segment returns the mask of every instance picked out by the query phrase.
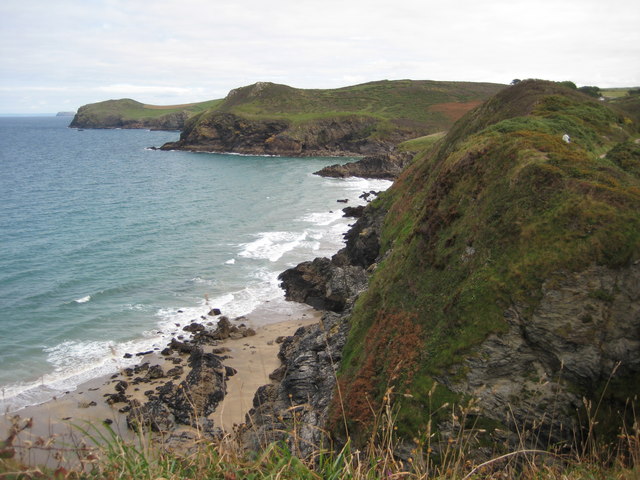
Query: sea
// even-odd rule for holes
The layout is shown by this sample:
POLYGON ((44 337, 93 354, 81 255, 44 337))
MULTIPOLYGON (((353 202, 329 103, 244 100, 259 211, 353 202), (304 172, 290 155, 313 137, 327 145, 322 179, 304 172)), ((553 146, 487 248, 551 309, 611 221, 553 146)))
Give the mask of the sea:
POLYGON ((342 217, 343 199, 351 206, 365 203, 362 193, 387 189, 391 182, 380 180, 322 178, 312 174, 324 166, 353 160, 342 158, 294 158, 166 151, 151 149, 178 138, 179 132, 136 130, 85 130, 68 128, 70 117, 13 117, 0 117, 0 412, 10 412, 49 400, 89 380, 109 374, 137 362, 136 357, 125 359, 124 354, 164 348, 181 327, 217 308, 230 318, 268 310, 265 321, 296 308, 286 301, 276 276, 287 268, 318 256, 330 256, 343 246, 343 236, 353 219, 342 217))

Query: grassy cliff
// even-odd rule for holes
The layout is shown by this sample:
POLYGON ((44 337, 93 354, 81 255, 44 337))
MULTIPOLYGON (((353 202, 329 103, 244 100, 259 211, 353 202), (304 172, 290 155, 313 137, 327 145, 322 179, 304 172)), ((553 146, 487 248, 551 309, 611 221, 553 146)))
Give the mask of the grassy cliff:
POLYGON ((190 104, 167 106, 159 106, 144 104, 131 99, 121 99, 119 100, 112 100, 86 105, 79 109, 69 127, 76 128, 148 128, 171 129, 181 129, 186 118, 216 105, 221 101, 217 100, 190 104))
MULTIPOLYGON (((626 272, 640 259, 640 150, 632 140, 637 137, 636 125, 629 116, 579 92, 550 82, 525 81, 506 89, 461 119, 429 152, 420 154, 386 194, 370 207, 388 211, 381 236, 381 256, 367 292, 360 297, 353 312, 351 334, 345 350, 340 381, 341 405, 336 405, 336 429, 344 422, 338 418, 344 409, 350 434, 362 435, 370 429, 380 405, 391 401, 398 410, 397 428, 408 439, 451 423, 451 403, 473 401, 468 385, 481 382, 478 422, 510 430, 505 419, 511 409, 517 412, 519 396, 530 395, 531 408, 545 408, 541 395, 547 386, 538 377, 551 379, 568 371, 556 388, 568 389, 567 399, 594 398, 607 382, 606 375, 570 371, 562 358, 574 358, 561 348, 578 350, 584 347, 608 348, 605 341, 574 339, 577 318, 559 311, 553 321, 542 324, 540 309, 578 273, 587 271, 626 272), (529 393, 520 391, 504 400, 497 393, 501 384, 479 374, 480 367, 500 354, 504 357, 492 375, 504 382, 533 385, 529 393), (531 338, 544 336, 532 328, 553 329, 562 324, 566 331, 554 330, 552 340, 533 345, 531 338), (565 343, 556 349, 555 338, 565 343), (562 139, 568 133, 570 144, 562 139)), ((611 287, 594 274, 584 294, 576 287, 574 294, 584 296, 588 307, 607 312, 592 334, 638 318, 626 316, 612 308, 623 303, 624 280, 611 287)), ((638 394, 637 357, 617 372, 628 399, 638 394)), ((579 314, 584 325, 597 321, 590 316, 579 314)), ((637 331, 628 338, 638 341, 637 331)))
POLYGON ((337 89, 298 89, 287 86, 264 82, 232 90, 226 98, 214 107, 188 120, 180 140, 167 147, 193 150, 230 151, 242 153, 281 153, 299 155, 323 153, 334 154, 367 154, 390 150, 401 141, 448 129, 462 115, 501 89, 503 85, 484 83, 444 82, 400 80, 374 82, 337 89))

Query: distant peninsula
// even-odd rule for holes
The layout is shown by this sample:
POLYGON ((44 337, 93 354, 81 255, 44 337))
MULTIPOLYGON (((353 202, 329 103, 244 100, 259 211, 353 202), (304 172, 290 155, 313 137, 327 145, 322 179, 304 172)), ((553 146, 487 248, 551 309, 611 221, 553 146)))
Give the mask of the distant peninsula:
POLYGON ((73 111, 61 111, 56 114, 57 117, 68 116, 75 116, 77 112, 73 111))

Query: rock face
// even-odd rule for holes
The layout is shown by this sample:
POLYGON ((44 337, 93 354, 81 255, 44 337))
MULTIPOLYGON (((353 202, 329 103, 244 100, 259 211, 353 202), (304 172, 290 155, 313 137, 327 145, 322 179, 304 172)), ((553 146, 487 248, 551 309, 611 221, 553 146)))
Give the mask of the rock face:
MULTIPOLYGON (((402 394, 393 397, 399 431, 405 431, 407 444, 424 433, 424 425, 432 426, 433 446, 477 421, 484 440, 518 448, 518 441, 537 448, 580 441, 597 405, 599 437, 614 441, 631 406, 637 410, 640 391, 640 178, 632 164, 616 163, 615 149, 635 136, 638 128, 623 114, 576 91, 551 82, 525 81, 502 91, 458 122, 436 148, 419 154, 377 203, 388 208, 377 242, 382 248, 368 288, 353 306, 350 333, 343 354, 350 362, 341 368, 341 397, 351 438, 364 437, 375 420, 371 412, 383 407, 389 387, 402 394), (473 421, 456 425, 446 405, 469 406, 473 421), (568 132, 572 143, 561 140, 568 132)), ((367 228, 365 222, 349 233, 352 244, 365 243, 367 228)), ((341 425, 335 422, 330 428, 340 436, 341 425)), ((371 235, 371 251, 375 251, 376 235, 371 235)))
POLYGON ((247 415, 247 424, 242 436, 245 445, 252 450, 259 450, 272 442, 282 440, 287 442, 293 453, 304 458, 310 456, 320 448, 329 444, 325 428, 336 383, 336 374, 342 355, 342 351, 348 330, 348 314, 338 314, 327 311, 319 324, 300 328, 293 337, 288 337, 281 346, 279 357, 284 365, 279 371, 280 383, 262 386, 256 393, 253 402, 253 407, 247 415))
POLYGON ((351 229, 345 234, 346 246, 334 255, 331 259, 319 258, 298 265, 281 273, 278 277, 287 299, 308 304, 317 309, 338 312, 345 310, 366 289, 368 281, 367 269, 376 261, 379 251, 379 235, 385 213, 383 209, 366 208, 351 229))
POLYGON ((346 164, 337 164, 326 167, 314 173, 320 176, 337 178, 354 177, 382 179, 394 180, 401 172, 410 159, 410 156, 402 155, 385 154, 381 155, 369 156, 355 162, 351 162, 346 164))
POLYGON ((535 420, 539 437, 554 443, 572 440, 572 436, 588 425, 577 423, 575 411, 584 408, 583 395, 598 385, 603 385, 610 378, 637 378, 640 372, 640 262, 626 268, 615 270, 601 266, 594 266, 577 273, 559 272, 543 286, 543 298, 534 312, 528 316, 524 307, 515 305, 504 312, 509 328, 506 333, 490 335, 451 375, 444 375, 437 378, 454 391, 470 395, 486 415, 505 425, 530 428, 535 420), (568 383, 578 388, 566 389, 568 383))
POLYGON ((192 121, 188 122, 178 141, 165 144, 162 149, 168 150, 177 149, 193 151, 226 152, 260 155, 281 155, 300 156, 323 155, 359 155, 385 151, 392 147, 388 143, 372 141, 368 137, 376 122, 372 118, 360 116, 342 117, 335 119, 320 120, 303 125, 292 125, 288 120, 255 120, 224 112, 216 112, 195 117, 192 121))
POLYGON ((349 265, 339 266, 326 258, 317 258, 312 261, 302 263, 293 268, 287 270, 279 275, 278 279, 282 281, 281 285, 285 292, 285 297, 289 300, 306 303, 319 310, 328 310, 340 312, 360 293, 367 287, 367 274, 362 267, 349 265))

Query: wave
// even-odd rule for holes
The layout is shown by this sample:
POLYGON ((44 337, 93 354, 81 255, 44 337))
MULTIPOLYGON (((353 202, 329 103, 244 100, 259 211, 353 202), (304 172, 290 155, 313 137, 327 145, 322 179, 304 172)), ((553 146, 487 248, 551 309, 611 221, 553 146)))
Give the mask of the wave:
POLYGON ((291 232, 276 231, 272 232, 262 232, 258 234, 255 241, 241 245, 243 249, 238 255, 245 258, 264 259, 274 262, 278 261, 283 255, 301 245, 308 238, 308 232, 291 232))
POLYGON ((87 296, 82 297, 75 300, 74 301, 79 304, 89 302, 91 299, 91 295, 87 295, 87 296))

